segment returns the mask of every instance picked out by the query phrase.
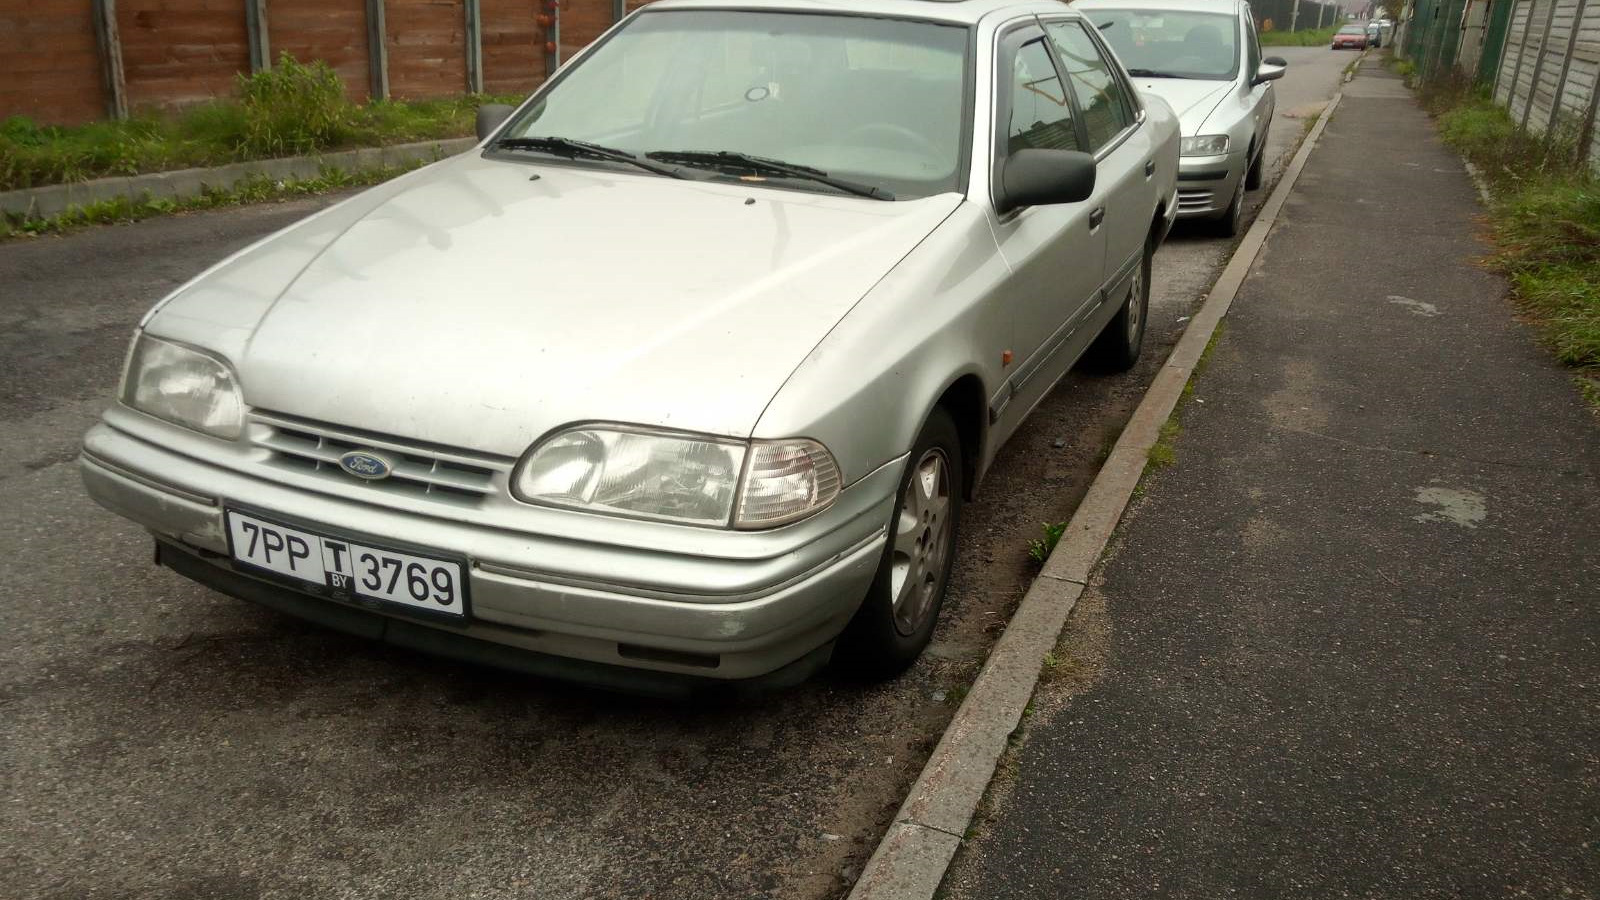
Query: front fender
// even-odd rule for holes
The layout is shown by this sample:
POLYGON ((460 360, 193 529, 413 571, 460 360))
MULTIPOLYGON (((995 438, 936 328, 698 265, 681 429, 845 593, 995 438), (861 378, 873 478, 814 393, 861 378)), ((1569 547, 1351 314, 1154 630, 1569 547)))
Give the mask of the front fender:
MULTIPOLYGON (((949 386, 966 375, 978 379, 985 398, 1001 380, 1000 348, 1007 346, 1012 326, 1011 309, 1002 291, 1009 273, 982 212, 975 204, 965 202, 867 294, 794 371, 757 422, 754 437, 808 436, 823 442, 835 456, 846 485, 909 451, 930 410, 949 386)), ((990 449, 980 442, 979 462, 988 458, 990 449)), ((976 425, 984 432, 981 410, 976 425)))

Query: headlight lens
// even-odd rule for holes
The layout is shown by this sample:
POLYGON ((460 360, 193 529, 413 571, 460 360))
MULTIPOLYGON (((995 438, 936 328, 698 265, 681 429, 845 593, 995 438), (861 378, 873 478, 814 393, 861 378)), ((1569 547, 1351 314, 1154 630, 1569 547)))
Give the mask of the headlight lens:
POLYGON ((839 474, 831 453, 814 441, 801 440, 746 443, 689 435, 664 434, 613 427, 584 427, 561 432, 538 445, 521 464, 513 483, 513 493, 523 501, 604 513, 707 526, 751 528, 771 527, 798 519, 830 503, 839 492, 839 474))
POLYGON ((745 445, 705 439, 598 428, 585 428, 566 431, 540 445, 524 462, 514 483, 517 496, 527 501, 609 513, 703 525, 727 525, 732 512, 736 489, 746 450, 745 445))
POLYGON ((1180 153, 1184 156, 1208 156, 1224 154, 1228 152, 1230 144, 1228 135, 1223 134, 1182 137, 1180 144, 1180 153))
POLYGON ((223 439, 234 440, 241 436, 243 423, 243 403, 237 380, 227 365, 217 358, 189 347, 140 334, 131 353, 123 390, 123 402, 131 407, 182 426, 223 439))

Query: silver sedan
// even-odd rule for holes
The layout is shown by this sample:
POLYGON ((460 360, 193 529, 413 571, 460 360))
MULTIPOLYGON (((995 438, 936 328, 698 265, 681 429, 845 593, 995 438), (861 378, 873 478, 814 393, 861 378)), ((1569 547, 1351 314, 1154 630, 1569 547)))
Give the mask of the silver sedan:
POLYGON ((1140 95, 1083 17, 1055 2, 879 0, 665 0, 628 16, 519 107, 480 110, 480 148, 370 189, 227 258, 157 304, 134 334, 119 400, 85 437, 81 471, 93 497, 153 532, 159 563, 219 590, 361 635, 510 668, 650 691, 723 680, 794 681, 832 657, 869 675, 888 676, 912 663, 929 639, 944 596, 961 510, 1009 434, 1080 357, 1112 370, 1130 367, 1142 349, 1152 255, 1177 213, 1178 125, 1165 101, 1140 95))
POLYGON ((1208 219, 1223 235, 1236 235, 1241 223, 1245 192, 1261 187, 1266 143, 1276 101, 1272 82, 1285 74, 1287 62, 1279 57, 1263 58, 1249 4, 1238 0, 1079 0, 1073 7, 1088 16, 1121 59, 1142 89, 1165 98, 1180 115, 1182 142, 1179 193, 1179 217, 1208 219))

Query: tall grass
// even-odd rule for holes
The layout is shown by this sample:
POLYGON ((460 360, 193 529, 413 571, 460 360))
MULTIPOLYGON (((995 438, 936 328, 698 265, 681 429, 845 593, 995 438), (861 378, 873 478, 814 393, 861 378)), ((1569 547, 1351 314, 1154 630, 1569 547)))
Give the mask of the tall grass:
POLYGON ((1519 304, 1543 324, 1547 339, 1561 362, 1578 368, 1582 376, 1600 385, 1600 181, 1584 162, 1571 130, 1560 128, 1549 138, 1528 133, 1488 96, 1463 83, 1447 80, 1423 86, 1423 101, 1436 115, 1441 137, 1475 165, 1489 184, 1492 200, 1489 217, 1497 249, 1492 262, 1511 279, 1519 304))
POLYGON ((17 115, 0 122, 0 190, 305 153, 346 148, 471 135, 476 107, 483 102, 516 102, 517 97, 470 96, 430 101, 352 103, 336 73, 323 61, 303 64, 284 53, 270 70, 239 76, 235 97, 192 106, 173 114, 143 113, 127 121, 94 123, 73 127, 49 127, 17 115))

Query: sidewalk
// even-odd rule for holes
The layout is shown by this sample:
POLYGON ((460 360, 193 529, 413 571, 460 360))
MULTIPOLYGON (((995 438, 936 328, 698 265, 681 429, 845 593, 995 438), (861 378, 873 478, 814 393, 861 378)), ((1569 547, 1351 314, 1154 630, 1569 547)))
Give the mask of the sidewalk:
POLYGON ((1227 320, 1209 367, 1183 402, 1176 465, 1157 474, 1127 514, 1111 555, 1068 626, 1067 648, 1104 647, 1103 660, 1073 655, 1035 695, 1037 712, 943 885, 950 900, 1057 898, 1600 897, 1600 427, 1529 328, 1516 322, 1502 282, 1477 267, 1476 189, 1398 80, 1370 65, 1352 82, 1227 320))

